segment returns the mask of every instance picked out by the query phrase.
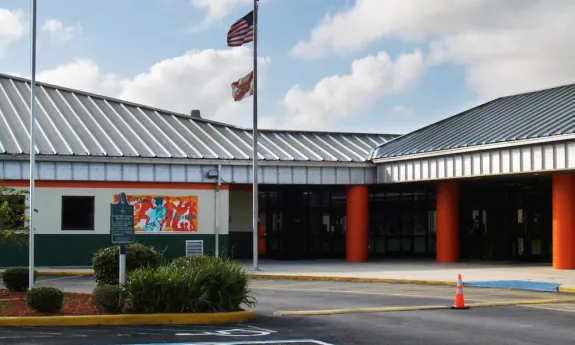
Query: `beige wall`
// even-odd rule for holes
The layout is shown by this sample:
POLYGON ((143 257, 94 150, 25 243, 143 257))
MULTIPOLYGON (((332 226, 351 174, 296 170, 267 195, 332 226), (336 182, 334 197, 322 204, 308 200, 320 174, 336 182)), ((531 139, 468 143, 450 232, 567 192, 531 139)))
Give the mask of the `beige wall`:
MULTIPOLYGON (((198 229, 197 234, 213 234, 215 229, 215 190, 193 190, 171 189, 130 189, 82 188, 58 188, 36 187, 35 192, 35 207, 38 211, 34 218, 36 233, 49 234, 109 234, 110 205, 114 200, 114 195, 121 191, 129 195, 150 195, 182 196, 193 195, 198 196, 198 229), (61 213, 62 199, 63 195, 72 196, 95 196, 95 230, 61 230, 61 213)), ((228 234, 228 216, 229 190, 220 190, 219 204, 219 234, 228 234)))
POLYGON ((229 191, 229 213, 230 217, 229 230, 231 232, 252 232, 252 191, 229 191))

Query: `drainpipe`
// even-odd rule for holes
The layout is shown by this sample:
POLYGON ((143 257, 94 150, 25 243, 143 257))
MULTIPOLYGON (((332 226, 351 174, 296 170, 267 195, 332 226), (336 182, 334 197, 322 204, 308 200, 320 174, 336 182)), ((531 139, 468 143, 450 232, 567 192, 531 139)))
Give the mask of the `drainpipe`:
POLYGON ((220 176, 221 172, 221 165, 218 165, 217 172, 217 183, 215 193, 215 232, 214 230, 215 236, 215 257, 219 257, 219 203, 220 205, 219 199, 219 195, 221 184, 221 180, 220 176))

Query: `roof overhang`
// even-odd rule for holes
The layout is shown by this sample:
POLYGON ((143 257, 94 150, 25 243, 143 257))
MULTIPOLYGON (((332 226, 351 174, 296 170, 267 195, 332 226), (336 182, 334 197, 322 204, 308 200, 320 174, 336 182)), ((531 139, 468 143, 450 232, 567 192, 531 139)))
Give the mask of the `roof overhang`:
MULTIPOLYGON (((200 159, 165 158, 157 157, 121 157, 99 156, 73 156, 51 155, 35 155, 35 161, 52 162, 91 163, 107 163, 130 164, 174 165, 211 165, 234 166, 250 166, 253 164, 252 160, 200 159)), ((320 161, 284 161, 258 160, 258 166, 265 166, 292 167, 315 167, 366 168, 375 167, 375 164, 371 162, 342 162, 320 161)), ((29 161, 29 154, 24 154, 15 155, 7 154, 0 154, 0 160, 7 161, 29 161)))
POLYGON ((437 157, 465 154, 476 152, 501 149, 512 148, 526 147, 534 145, 540 145, 548 143, 552 143, 566 141, 575 140, 575 134, 566 134, 564 135, 557 135, 553 136, 529 139, 504 142, 492 143, 480 145, 435 151, 391 157, 375 158, 372 161, 377 164, 414 160, 419 160, 429 158, 439 158, 437 157))
POLYGON ((377 183, 386 183, 418 182, 460 179, 473 179, 491 176, 514 175, 521 175, 569 172, 575 171, 575 135, 567 136, 557 137, 533 140, 518 142, 514 142, 515 145, 484 145, 468 149, 451 150, 448 154, 444 151, 440 154, 416 155, 406 156, 401 159, 381 161, 377 163, 377 183))

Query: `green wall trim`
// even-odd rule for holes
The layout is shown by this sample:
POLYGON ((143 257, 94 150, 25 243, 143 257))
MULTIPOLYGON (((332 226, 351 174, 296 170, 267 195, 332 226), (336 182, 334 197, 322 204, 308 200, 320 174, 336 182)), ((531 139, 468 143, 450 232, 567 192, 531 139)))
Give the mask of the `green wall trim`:
MULTIPOLYGON (((36 234, 35 239, 35 266, 41 267, 52 266, 90 266, 93 253, 100 249, 111 245, 109 235, 91 234, 36 234)), ((185 255, 185 240, 204 240, 204 254, 209 255, 214 255, 215 236, 211 234, 146 234, 136 236, 136 240, 141 243, 154 246, 157 250, 162 251, 167 259, 185 255)), ((6 246, 0 247, 0 267, 28 266, 28 246, 26 244, 20 247, 6 246)), ((228 254, 228 235, 219 235, 220 254, 228 254)))
POLYGON ((229 250, 233 258, 240 259, 251 259, 253 256, 253 237, 252 232, 229 232, 229 250))

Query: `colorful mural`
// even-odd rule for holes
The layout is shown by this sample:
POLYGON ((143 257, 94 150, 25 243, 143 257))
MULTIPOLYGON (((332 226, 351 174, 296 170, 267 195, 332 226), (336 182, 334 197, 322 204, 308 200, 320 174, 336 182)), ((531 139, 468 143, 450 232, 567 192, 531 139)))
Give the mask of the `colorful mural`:
MULTIPOLYGON (((198 229, 198 196, 169 196, 147 195, 127 195, 128 201, 131 205, 134 205, 134 215, 135 231, 140 232, 196 232, 198 229)), ((114 202, 118 202, 119 195, 114 195, 114 202)))

